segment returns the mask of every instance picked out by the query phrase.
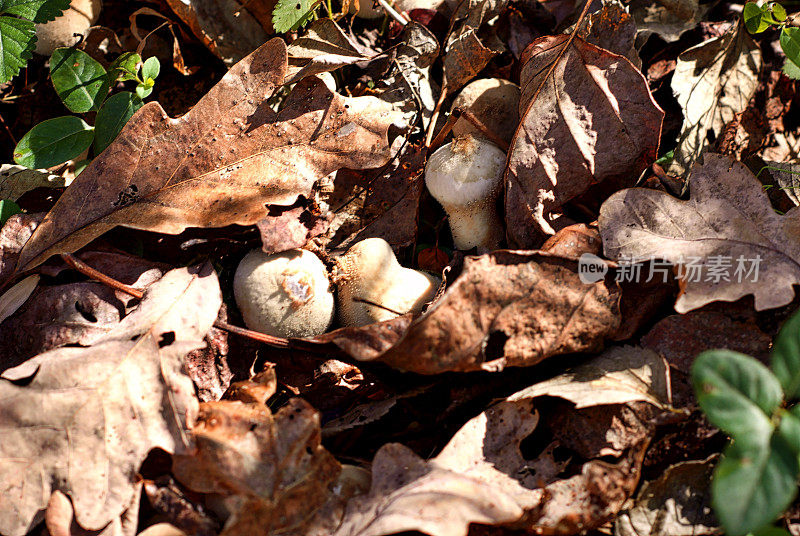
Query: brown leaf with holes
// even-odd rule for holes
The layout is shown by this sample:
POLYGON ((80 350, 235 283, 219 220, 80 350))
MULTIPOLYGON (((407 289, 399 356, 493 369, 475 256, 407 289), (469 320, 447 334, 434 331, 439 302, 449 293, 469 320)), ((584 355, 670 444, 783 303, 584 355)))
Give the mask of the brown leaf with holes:
POLYGON ((540 233, 553 234, 558 226, 556 213, 565 203, 584 193, 593 185, 603 181, 615 181, 632 186, 646 166, 655 161, 664 114, 651 95, 644 77, 629 60, 576 38, 570 42, 569 35, 540 38, 529 46, 522 58, 521 88, 523 93, 520 105, 522 121, 511 144, 506 175, 506 220, 509 240, 513 245, 523 248, 538 247, 540 233))
POLYGON ((80 174, 49 212, 21 252, 17 270, 31 269, 56 253, 73 252, 101 234, 118 225, 176 235, 188 227, 221 227, 233 224, 250 225, 266 216, 266 204, 291 205, 301 196, 308 196, 317 180, 342 167, 369 168, 383 165, 391 158, 387 132, 396 115, 387 104, 374 97, 347 98, 331 92, 315 78, 299 82, 276 114, 266 100, 282 84, 287 68, 286 44, 274 38, 233 67, 188 113, 178 119, 169 119, 157 102, 149 102, 131 118, 115 141, 80 174))
POLYGON ((183 356, 204 344, 203 337, 215 320, 222 300, 218 280, 209 264, 199 268, 174 269, 149 288, 137 310, 118 323, 104 338, 88 348, 71 347, 52 350, 4 372, 0 378, 0 426, 3 430, 3 440, 0 444, 0 533, 12 536, 24 536, 40 519, 51 493, 59 490, 71 498, 76 522, 84 529, 101 530, 129 507, 137 486, 137 470, 149 451, 157 447, 169 452, 179 452, 190 446, 188 430, 194 419, 197 404, 192 383, 183 370, 183 356))

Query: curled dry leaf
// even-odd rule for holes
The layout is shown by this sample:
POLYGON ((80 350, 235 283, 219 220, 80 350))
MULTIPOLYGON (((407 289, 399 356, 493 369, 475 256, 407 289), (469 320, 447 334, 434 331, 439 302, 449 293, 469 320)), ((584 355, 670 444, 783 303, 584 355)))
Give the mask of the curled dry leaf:
POLYGON ((709 154, 704 156, 704 164, 695 164, 690 177, 690 199, 684 202, 663 192, 639 188, 626 189, 613 195, 602 206, 599 221, 605 254, 608 258, 632 260, 663 259, 675 265, 684 276, 682 291, 675 305, 676 312, 684 313, 714 301, 735 301, 744 296, 754 294, 756 311, 789 305, 794 296, 793 284, 800 283, 800 253, 798 207, 781 216, 775 213, 761 184, 745 166, 724 156, 709 154))
POLYGON ((318 412, 302 399, 293 399, 274 415, 264 403, 264 395, 274 390, 274 371, 263 378, 267 391, 251 383, 239 390, 258 392, 254 397, 249 394, 243 398, 249 401, 231 400, 202 403, 193 433, 196 449, 190 454, 174 456, 173 474, 193 491, 221 494, 224 507, 230 514, 221 533, 225 536, 283 533, 300 530, 316 510, 324 505, 342 469, 334 457, 320 445, 320 424, 318 412))
POLYGON ((761 66, 761 52, 741 24, 734 26, 724 35, 710 39, 683 52, 678 58, 671 86, 684 114, 684 119, 673 160, 667 171, 673 175, 684 175, 698 158, 721 134, 726 124, 735 119, 736 115, 745 110, 758 85, 758 77, 761 66), (713 133, 713 138, 709 140, 709 133, 713 133))
POLYGON ((361 328, 344 328, 304 342, 332 343, 359 360, 379 360, 401 370, 430 374, 454 371, 502 370, 505 366, 530 366, 555 355, 598 350, 619 325, 619 290, 616 284, 602 281, 587 285, 578 278, 577 261, 539 253, 500 251, 486 255, 466 258, 462 273, 425 314, 411 323, 407 316, 361 328))
POLYGON ((23 536, 38 520, 52 492, 58 490, 70 496, 78 525, 88 530, 101 530, 129 507, 136 485, 136 472, 149 451, 157 447, 169 452, 180 452, 189 446, 188 428, 194 419, 197 404, 192 383, 183 370, 182 356, 204 344, 202 339, 216 318, 222 300, 217 278, 208 264, 200 269, 175 269, 149 288, 138 309, 118 324, 103 340, 88 348, 64 348, 47 352, 3 373, 0 379, 0 426, 3 430, 3 440, 0 444, 0 532, 10 536, 23 536))
POLYGON ((658 0, 631 0, 629 9, 635 20, 639 32, 648 34, 655 33, 668 42, 677 41, 682 33, 696 27, 708 10, 708 5, 701 6, 699 0, 672 0, 668 1, 658 0))
POLYGON ((703 461, 694 461, 679 463, 668 468, 661 477, 645 484, 640 491, 632 507, 619 515, 615 522, 614 532, 615 536, 638 536, 646 534, 652 536, 693 536, 716 535, 724 533, 712 513, 709 483, 715 466, 713 459, 703 461))
POLYGON ((530 45, 523 56, 521 79, 522 96, 520 107, 522 120, 511 144, 506 175, 506 218, 509 240, 519 247, 537 247, 540 233, 554 234, 554 214, 563 204, 587 191, 594 184, 611 179, 632 184, 656 156, 664 113, 653 99, 643 75, 626 59, 576 38, 571 41, 568 35, 541 38, 530 45))
POLYGON ((138 519, 140 506, 141 483, 136 483, 134 494, 127 509, 100 531, 91 531, 84 529, 78 525, 74 518, 74 508, 68 496, 57 490, 51 494, 45 514, 45 524, 49 536, 134 536, 137 532, 138 519))
POLYGON ((266 216, 266 204, 292 205, 300 195, 307 196, 317 180, 342 167, 361 169, 383 165, 391 158, 387 133, 396 116, 389 105, 373 97, 347 98, 331 92, 318 79, 310 78, 299 83, 288 97, 281 112, 274 112, 265 100, 284 80, 287 67, 286 45, 279 39, 272 39, 232 68, 188 113, 178 119, 169 119, 157 102, 148 103, 131 118, 115 141, 80 174, 44 219, 22 251, 17 270, 30 269, 57 253, 74 251, 101 234, 118 225, 176 235, 187 227, 220 227, 233 224, 251 225, 266 216))
POLYGON ((63 177, 58 175, 51 174, 45 170, 30 169, 23 166, 8 164, 3 164, 0 168, 0 199, 7 200, 16 201, 25 193, 40 187, 55 188, 65 187, 71 182, 63 177))
POLYGON ((508 4, 507 0, 465 0, 460 2, 451 19, 451 28, 445 43, 444 68, 447 91, 451 93, 458 90, 472 79, 497 55, 506 48, 491 28, 488 32, 480 32, 484 27, 503 12, 508 4))
MULTIPOLYGON (((372 465, 372 486, 368 494, 351 500, 336 536, 377 536, 415 530, 434 536, 465 536, 471 523, 507 526, 541 534, 566 535, 592 529, 602 524, 619 510, 635 488, 645 447, 655 430, 642 419, 637 419, 638 410, 622 405, 604 406, 605 413, 617 416, 622 409, 632 412, 631 427, 614 439, 619 450, 612 454, 598 451, 595 456, 610 455, 619 459, 617 464, 591 459, 574 475, 565 472, 567 465, 553 459, 553 448, 545 448, 537 459, 525 459, 519 446, 526 437, 546 434, 531 394, 534 386, 492 407, 465 424, 435 458, 425 461, 401 444, 387 444, 378 451, 372 465)), ((565 420, 564 436, 582 436, 582 420, 565 420)), ((595 392, 601 401, 614 399, 605 389, 616 390, 611 380, 597 384, 595 392)), ((655 372, 649 380, 663 385, 666 380, 655 372)))
MULTIPOLYGON (((610 52, 626 57, 637 69, 641 69, 642 63, 635 46, 637 28, 634 19, 627 11, 624 5, 618 0, 612 0, 603 4, 601 9, 590 14, 583 22, 576 36, 587 42, 610 52)), ((574 26, 564 33, 574 30, 574 26)))
POLYGON ((666 407, 670 401, 668 368, 665 361, 655 351, 631 346, 612 348, 595 358, 549 380, 544 381, 517 393, 507 400, 515 400, 545 396, 559 397, 573 402, 578 409, 598 405, 621 404, 640 401, 649 403, 660 408, 666 407))
POLYGON ((38 213, 36 214, 16 214, 10 217, 0 231, 0 281, 5 281, 11 276, 17 264, 21 250, 32 235, 36 227, 42 219, 44 214, 38 213))

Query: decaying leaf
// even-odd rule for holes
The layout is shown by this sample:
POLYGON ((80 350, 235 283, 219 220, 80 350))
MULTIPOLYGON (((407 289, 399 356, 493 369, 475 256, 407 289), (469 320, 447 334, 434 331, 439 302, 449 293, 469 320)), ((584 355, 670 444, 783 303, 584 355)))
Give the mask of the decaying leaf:
POLYGON ((57 188, 68 186, 70 181, 61 176, 52 174, 44 170, 29 169, 23 166, 8 164, 3 164, 0 168, 0 199, 7 200, 16 201, 25 193, 40 187, 57 188))
POLYGON ((766 162, 768 167, 761 172, 764 174, 768 174, 773 177, 778 186, 795 206, 800 206, 800 165, 793 162, 766 162))
POLYGON ((797 207, 782 216, 775 213, 761 184, 745 166, 724 156, 709 154, 704 156, 704 164, 694 164, 690 178, 690 200, 682 201, 665 193, 641 188, 626 189, 613 195, 602 206, 599 221, 605 255, 610 258, 631 261, 662 259, 676 265, 683 276, 683 291, 675 305, 676 312, 684 313, 714 301, 734 301, 750 294, 754 294, 756 311, 790 304, 794 295, 793 284, 800 282, 800 249, 797 207))
POLYGON ((679 463, 668 468, 661 477, 644 485, 638 495, 632 508, 620 514, 615 523, 615 536, 694 536, 715 535, 723 533, 711 510, 710 483, 715 462, 711 460, 679 463))
POLYGON ((707 5, 701 6, 699 0, 630 0, 630 12, 634 16, 640 33, 655 33, 668 42, 677 41, 682 33, 695 27, 709 9, 707 5))
POLYGON ((317 180, 342 167, 357 168, 379 167, 391 158, 387 131, 396 116, 389 105, 373 97, 347 98, 331 92, 314 77, 300 82, 288 97, 282 110, 274 113, 265 100, 284 81, 287 65, 286 45, 279 39, 272 39, 232 68, 188 113, 178 119, 169 119, 157 102, 149 102, 131 118, 115 141, 81 173, 49 212, 21 253, 17 270, 29 269, 56 253, 74 251, 116 225, 174 234, 188 227, 212 227, 255 223, 266 215, 265 204, 292 205, 301 194, 307 196, 317 180))
POLYGON ((52 492, 59 490, 71 497, 77 523, 89 531, 102 529, 129 507, 135 488, 137 470, 149 451, 157 446, 168 452, 181 452, 191 444, 187 429, 193 422, 197 404, 192 384, 182 369, 182 356, 203 345, 202 338, 215 320, 222 299, 215 273, 208 265, 199 270, 181 269, 171 271, 148 290, 138 309, 123 320, 101 341, 89 348, 63 348, 44 353, 15 368, 6 370, 0 378, 0 426, 3 430, 3 440, 0 444, 0 532, 12 536, 22 536, 39 520, 52 492))
POLYGON ((32 235, 35 229, 45 215, 41 213, 35 214, 23 214, 12 215, 0 231, 0 281, 4 281, 8 279, 15 269, 21 250, 32 235))
POLYGON ((643 169, 656 158, 663 114, 653 99, 643 75, 626 59, 580 40, 562 35, 538 39, 526 51, 522 59, 523 68, 521 78, 522 97, 520 107, 522 120, 511 144, 506 175, 506 221, 509 240, 518 247, 538 247, 539 233, 554 234, 553 213, 565 203, 588 190, 594 184, 611 179, 633 184, 643 169))
MULTIPOLYGON (((621 450, 613 455, 619 458, 617 465, 590 459, 575 476, 564 475, 566 464, 555 461, 551 449, 545 449, 537 459, 525 459, 520 450, 520 443, 531 434, 545 434, 532 397, 521 392, 494 406, 466 423, 435 458, 425 461, 409 449, 398 444, 387 444, 378 451, 372 465, 372 487, 369 494, 351 500, 336 536, 379 536, 413 530, 434 536, 465 536, 470 524, 502 525, 542 534, 564 535, 589 530, 602 524, 619 509, 635 487, 644 447, 654 429, 639 419, 636 430, 618 437, 621 450)), ((599 386, 597 391, 601 399, 612 399, 603 392, 610 383, 599 386)), ((625 406, 605 406, 607 413, 614 413, 625 406)), ((582 434, 576 429, 563 430, 566 436, 582 434)), ((578 422, 568 420, 567 427, 578 422)), ((665 380, 652 377, 657 383, 665 380)))
MULTIPOLYGON (((641 69, 642 63, 635 46, 637 30, 636 24, 633 18, 626 10, 624 5, 618 0, 612 0, 604 3, 602 8, 586 17, 577 35, 586 42, 613 53, 626 57, 637 69, 641 69)), ((574 26, 563 33, 574 31, 574 26)))
POLYGON ((664 359, 652 350, 629 346, 612 348, 595 358, 561 375, 537 384, 510 397, 510 401, 547 395, 572 401, 578 409, 597 405, 620 404, 639 401, 647 402, 657 407, 666 407, 670 401, 668 368, 664 359))
POLYGON ((192 453, 175 456, 173 471, 177 478, 194 491, 220 494, 230 516, 221 533, 226 536, 243 536, 251 534, 280 534, 301 529, 317 509, 322 507, 341 470, 339 463, 321 445, 319 414, 306 402, 297 397, 273 415, 264 403, 270 392, 274 392, 274 370, 266 378, 266 390, 251 382, 247 386, 241 385, 239 391, 247 392, 256 389, 255 396, 244 396, 247 401, 229 400, 201 404, 193 435, 196 448, 192 453))
POLYGON ((315 343, 332 343, 359 360, 379 360, 399 369, 425 374, 434 374, 449 371, 496 371, 508 366, 530 366, 555 355, 598 350, 619 324, 619 291, 616 283, 607 284, 604 280, 587 285, 579 279, 576 261, 543 254, 505 251, 498 251, 484 256, 467 258, 462 273, 424 315, 410 323, 407 316, 361 328, 346 328, 312 339, 315 343))
POLYGON ((268 40, 269 35, 258 19, 245 6, 249 4, 258 4, 260 2, 232 0, 167 0, 167 4, 205 45, 213 53, 228 65, 232 65, 242 59, 268 40))
POLYGON ((447 91, 451 93, 458 90, 473 78, 497 55, 506 49, 501 40, 492 32, 479 32, 505 10, 508 0, 465 0, 460 2, 451 19, 451 29, 445 43, 444 67, 447 91))
POLYGON ((726 124, 746 108, 758 85, 758 76, 761 66, 761 52, 742 25, 735 25, 724 35, 710 39, 679 54, 671 86, 683 111, 684 119, 673 161, 667 171, 674 175, 681 175, 688 171, 703 151, 708 148, 721 133, 726 124))

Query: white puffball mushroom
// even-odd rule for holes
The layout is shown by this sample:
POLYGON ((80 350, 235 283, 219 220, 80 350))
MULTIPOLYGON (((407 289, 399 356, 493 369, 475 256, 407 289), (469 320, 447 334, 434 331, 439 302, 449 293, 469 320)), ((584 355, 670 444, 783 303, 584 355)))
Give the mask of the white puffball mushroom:
POLYGON ((392 319, 410 312, 417 313, 434 298, 440 283, 438 278, 419 271, 402 267, 399 263, 389 243, 380 238, 369 238, 356 243, 343 255, 336 260, 341 277, 337 284, 338 296, 338 315, 342 325, 355 327, 392 319))
MULTIPOLYGON (((506 142, 510 142, 519 124, 519 113, 520 87, 510 81, 494 78, 476 80, 464 87, 451 106, 451 112, 457 108, 467 109, 480 121, 506 142)), ((480 137, 484 134, 465 118, 461 116, 454 125, 452 131, 455 136, 471 135, 480 137)))
POLYGON ((326 268, 316 255, 308 251, 296 249, 276 254, 267 254, 260 250, 253 250, 241 260, 234 277, 234 296, 245 323, 249 329, 277 337, 305 337, 322 334, 329 328, 334 316, 334 297, 330 287, 326 268))
POLYGON ((72 0, 68 9, 59 17, 52 21, 36 25, 36 32, 37 40, 35 52, 41 55, 50 56, 55 49, 61 47, 68 47, 74 45, 78 40, 74 33, 83 34, 96 23, 99 17, 102 5, 102 0, 72 0))
POLYGON ((444 1, 445 0, 396 0, 394 3, 394 7, 399 11, 410 11, 416 9, 424 9, 437 10, 444 1))
POLYGON ((429 159, 425 172, 425 182, 428 190, 447 212, 455 247, 461 250, 467 250, 476 247, 487 250, 496 249, 503 237, 503 229, 495 204, 501 185, 506 159, 506 153, 489 141, 471 136, 458 137, 435 151, 429 159))
POLYGON ((335 78, 330 72, 323 72, 316 75, 325 85, 330 91, 335 93, 337 90, 337 86, 335 78))

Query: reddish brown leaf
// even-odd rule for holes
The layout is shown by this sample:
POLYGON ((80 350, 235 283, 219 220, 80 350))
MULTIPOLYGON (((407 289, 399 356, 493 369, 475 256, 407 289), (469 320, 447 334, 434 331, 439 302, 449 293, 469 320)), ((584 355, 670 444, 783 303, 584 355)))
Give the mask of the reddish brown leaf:
POLYGON ((538 233, 554 234, 554 212, 567 202, 587 191, 592 184, 611 179, 632 183, 655 158, 664 114, 653 99, 643 76, 628 60, 576 38, 570 42, 567 35, 539 38, 526 51, 522 58, 521 89, 522 122, 511 144, 508 164, 505 205, 509 240, 517 247, 537 247, 538 233))
POLYGON ((22 251, 17 270, 29 269, 57 253, 74 251, 117 224, 175 235, 188 227, 218 227, 234 224, 252 224, 266 216, 265 204, 292 205, 300 195, 308 195, 317 180, 342 167, 359 168, 376 167, 388 162, 390 154, 387 132, 394 116, 389 105, 371 97, 346 98, 330 92, 318 79, 308 79, 298 84, 288 97, 281 112, 273 112, 266 100, 283 81, 287 66, 286 46, 281 39, 272 39, 232 68, 190 112, 178 119, 169 119, 157 102, 148 103, 133 116, 116 140, 67 189, 22 251))

